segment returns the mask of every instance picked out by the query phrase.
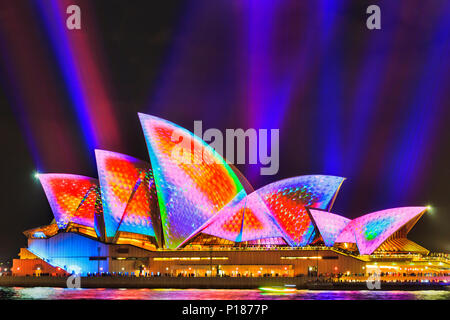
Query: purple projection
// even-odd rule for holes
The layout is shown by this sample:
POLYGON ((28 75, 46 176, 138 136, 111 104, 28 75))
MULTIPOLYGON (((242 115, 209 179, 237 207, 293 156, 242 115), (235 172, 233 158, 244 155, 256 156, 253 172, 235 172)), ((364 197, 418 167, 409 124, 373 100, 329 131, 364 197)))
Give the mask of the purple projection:
POLYGON ((317 227, 322 238, 326 246, 331 247, 333 246, 337 237, 341 233, 351 220, 347 218, 331 213, 324 211, 312 209, 308 209, 312 217, 314 222, 317 227))

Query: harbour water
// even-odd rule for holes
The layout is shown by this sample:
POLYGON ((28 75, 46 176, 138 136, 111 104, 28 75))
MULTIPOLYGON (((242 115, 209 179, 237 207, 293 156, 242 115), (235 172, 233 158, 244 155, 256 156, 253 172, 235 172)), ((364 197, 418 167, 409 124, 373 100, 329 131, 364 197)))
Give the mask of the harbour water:
POLYGON ((450 291, 427 290, 423 291, 381 291, 375 290, 353 291, 324 291, 298 290, 293 293, 284 294, 264 293, 258 290, 241 290, 199 289, 81 289, 76 289, 41 287, 26 288, 16 287, 0 287, 0 300, 79 300, 156 300, 450 300, 450 291))

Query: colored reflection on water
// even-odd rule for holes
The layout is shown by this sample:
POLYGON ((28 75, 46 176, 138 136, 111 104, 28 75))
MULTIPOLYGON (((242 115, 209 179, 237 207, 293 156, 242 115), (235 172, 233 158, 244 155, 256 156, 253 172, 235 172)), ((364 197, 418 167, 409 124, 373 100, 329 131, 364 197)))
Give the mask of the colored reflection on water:
POLYGON ((421 291, 377 291, 373 290, 361 291, 321 291, 299 290, 291 294, 268 294, 262 293, 258 290, 235 290, 166 289, 76 289, 39 287, 29 288, 10 288, 0 287, 0 300, 53 300, 84 299, 93 300, 97 299, 106 300, 450 300, 450 291, 437 291, 433 290, 421 291))

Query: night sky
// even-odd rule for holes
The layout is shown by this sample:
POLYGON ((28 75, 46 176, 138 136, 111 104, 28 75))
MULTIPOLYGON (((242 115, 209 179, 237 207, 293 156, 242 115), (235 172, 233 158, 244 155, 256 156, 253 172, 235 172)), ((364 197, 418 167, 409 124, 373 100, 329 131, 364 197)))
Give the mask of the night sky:
POLYGON ((434 209, 422 218, 410 233, 409 238, 433 251, 450 251, 450 74, 450 1, 420 1, 257 1, 253 0, 151 1, 59 1, 59 7, 46 0, 20 1, 0 3, 0 89, 2 153, 1 158, 0 261, 16 257, 20 247, 27 245, 23 230, 47 224, 52 220, 52 214, 41 185, 33 177, 34 171, 78 174, 97 177, 93 149, 99 148, 128 154, 148 161, 148 155, 137 112, 159 116, 193 131, 194 120, 203 120, 203 129, 212 128, 280 128, 280 170, 276 176, 261 176, 257 165, 237 165, 256 189, 279 179, 306 174, 329 174, 347 177, 331 211, 352 218, 374 211, 393 207, 431 205, 434 209), (65 20, 65 5, 77 3, 82 11, 82 31, 60 32, 55 19, 55 11, 65 20), (366 8, 370 3, 381 6, 382 30, 366 29, 366 8))

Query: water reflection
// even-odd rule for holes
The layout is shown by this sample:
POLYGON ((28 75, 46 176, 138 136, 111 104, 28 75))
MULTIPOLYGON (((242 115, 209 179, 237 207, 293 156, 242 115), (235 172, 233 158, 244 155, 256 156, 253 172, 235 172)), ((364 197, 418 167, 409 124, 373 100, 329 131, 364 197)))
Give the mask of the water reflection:
POLYGON ((431 290, 423 291, 376 291, 372 290, 362 291, 319 291, 299 290, 291 294, 272 294, 262 293, 258 290, 221 290, 213 289, 209 290, 189 289, 82 289, 48 288, 39 287, 31 288, 4 288, 0 287, 0 300, 55 300, 78 299, 129 300, 450 300, 450 291, 435 291, 431 290))

